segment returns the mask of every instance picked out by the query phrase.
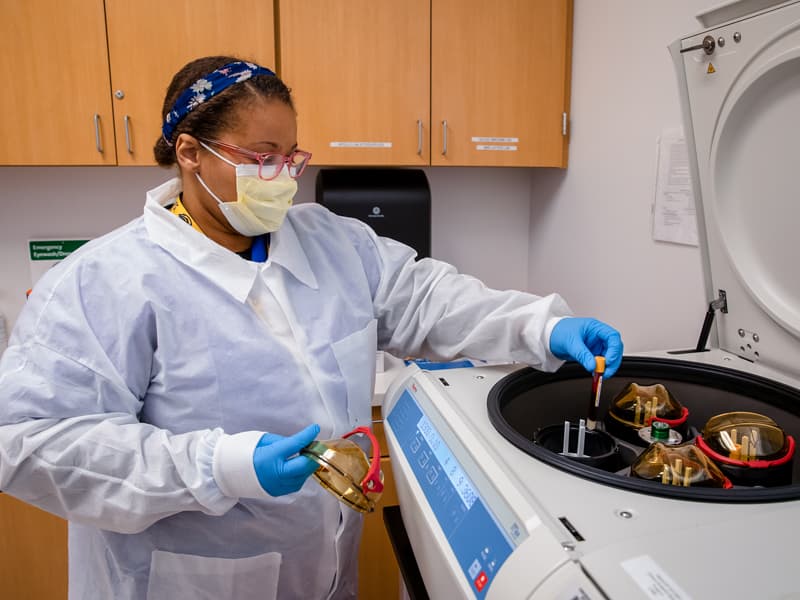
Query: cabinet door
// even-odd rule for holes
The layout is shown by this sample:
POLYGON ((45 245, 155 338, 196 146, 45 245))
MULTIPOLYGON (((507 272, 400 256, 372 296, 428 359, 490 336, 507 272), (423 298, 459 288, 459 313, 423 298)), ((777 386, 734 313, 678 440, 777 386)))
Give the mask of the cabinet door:
POLYGON ((428 0, 280 0, 280 75, 293 90, 298 114, 299 145, 313 153, 313 163, 327 165, 424 165, 429 163, 430 13, 428 0))
POLYGON ((0 492, 0 597, 18 600, 66 600, 67 594, 67 522, 53 515, 0 492))
POLYGON ((431 163, 435 165, 496 166, 534 166, 565 167, 567 163, 567 138, 562 132, 562 114, 568 112, 572 21, 572 0, 567 0, 432 0, 432 91, 431 102, 432 136, 431 163))
POLYGON ((362 600, 385 600, 399 597, 400 583, 400 571, 383 520, 383 507, 399 504, 389 457, 382 457, 381 466, 384 476, 384 492, 374 511, 364 516, 364 526, 359 553, 359 589, 358 598, 362 600))
POLYGON ((116 164, 109 82, 103 0, 76 0, 69 2, 54 0, 25 0, 21 1, 5 1, 0 4, 0 70, 4 75, 3 91, 0 95, 0 165, 85 165, 116 164))
POLYGON ((195 58, 214 55, 233 55, 274 69, 275 57, 274 24, 274 8, 272 0, 171 0, 167 2, 160 0, 106 0, 111 78, 117 138, 117 152, 119 165, 155 165, 152 149, 161 131, 161 110, 164 97, 173 75, 185 64, 195 58))

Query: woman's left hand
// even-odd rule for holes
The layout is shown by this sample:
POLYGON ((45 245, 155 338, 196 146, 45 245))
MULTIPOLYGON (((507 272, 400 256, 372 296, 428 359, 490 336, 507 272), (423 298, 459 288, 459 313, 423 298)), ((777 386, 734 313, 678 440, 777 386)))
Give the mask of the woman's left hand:
POLYGON ((623 345, 619 331, 606 324, 593 318, 584 318, 568 317, 560 320, 553 329, 550 338, 550 351, 558 358, 565 360, 574 360, 578 362, 589 372, 593 372, 596 367, 595 356, 604 356, 606 360, 604 377, 612 377, 617 370, 621 362, 623 354, 623 345))

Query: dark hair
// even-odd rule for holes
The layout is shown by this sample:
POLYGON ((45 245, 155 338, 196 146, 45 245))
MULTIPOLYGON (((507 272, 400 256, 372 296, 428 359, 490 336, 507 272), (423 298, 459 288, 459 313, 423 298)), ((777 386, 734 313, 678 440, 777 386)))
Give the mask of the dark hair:
MULTIPOLYGON (((175 149, 173 143, 180 133, 187 133, 195 137, 208 138, 215 138, 219 132, 234 126, 234 112, 239 106, 256 98, 272 98, 282 101, 294 110, 290 90, 278 76, 257 75, 241 83, 234 84, 198 106, 181 120, 173 132, 169 144, 161 134, 154 145, 154 156, 158 165, 168 167, 176 164, 175 149)), ((162 122, 181 94, 199 79, 225 65, 243 59, 227 56, 201 57, 188 63, 175 74, 167 90, 161 112, 162 122)))

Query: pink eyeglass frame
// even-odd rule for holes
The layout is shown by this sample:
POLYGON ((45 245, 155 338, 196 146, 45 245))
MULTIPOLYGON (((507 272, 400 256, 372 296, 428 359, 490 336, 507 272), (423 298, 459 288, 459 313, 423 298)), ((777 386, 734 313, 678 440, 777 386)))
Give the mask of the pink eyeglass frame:
POLYGON ((291 178, 297 180, 302 174, 309 163, 312 155, 310 152, 299 150, 292 151, 289 155, 285 155, 278 153, 259 153, 231 144, 215 140, 203 138, 197 138, 206 143, 211 144, 232 153, 240 155, 257 161, 259 166, 259 178, 268 181, 276 178, 283 169, 284 164, 291 178), (281 157, 282 165, 272 177, 264 177, 260 174, 264 163, 269 157, 281 157), (292 171, 293 163, 292 158, 298 155, 306 157, 299 169, 293 176, 292 171))

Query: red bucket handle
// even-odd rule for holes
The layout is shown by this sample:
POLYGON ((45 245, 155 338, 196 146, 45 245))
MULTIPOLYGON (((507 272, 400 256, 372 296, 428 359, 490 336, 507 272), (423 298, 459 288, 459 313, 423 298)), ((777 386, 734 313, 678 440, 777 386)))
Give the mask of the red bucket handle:
POLYGON ((383 484, 380 478, 380 463, 381 451, 377 439, 373 433, 368 427, 361 426, 348 433, 343 435, 343 438, 347 438, 355 434, 360 433, 365 435, 370 439, 372 447, 372 456, 369 469, 361 484, 363 490, 376 493, 382 493, 383 489, 383 484))

